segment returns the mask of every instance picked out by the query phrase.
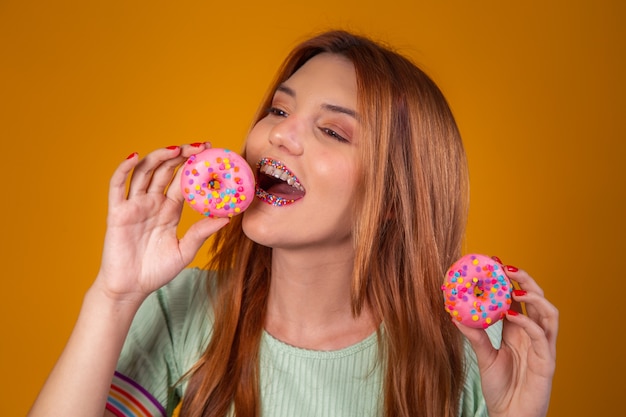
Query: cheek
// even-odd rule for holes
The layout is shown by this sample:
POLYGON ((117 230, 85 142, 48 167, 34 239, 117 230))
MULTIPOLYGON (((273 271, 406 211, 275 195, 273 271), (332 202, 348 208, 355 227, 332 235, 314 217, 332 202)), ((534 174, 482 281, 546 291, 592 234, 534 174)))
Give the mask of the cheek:
POLYGON ((328 161, 324 163, 318 163, 317 165, 320 176, 324 180, 323 188, 333 195, 328 197, 334 200, 339 199, 347 202, 352 200, 356 191, 356 187, 358 175, 356 165, 352 158, 322 158, 318 161, 328 161))
POLYGON ((347 164, 340 174, 341 178, 339 191, 341 199, 345 199, 344 213, 349 218, 353 218, 355 214, 354 209, 355 208, 354 203, 357 196, 360 191, 358 190, 357 185, 359 177, 359 172, 357 171, 356 164, 352 163, 353 164, 347 164))
POLYGON ((264 142, 263 139, 264 136, 262 127, 258 122, 251 130, 248 135, 245 142, 245 152, 248 162, 251 166, 255 166, 257 162, 260 157, 260 151, 264 142))

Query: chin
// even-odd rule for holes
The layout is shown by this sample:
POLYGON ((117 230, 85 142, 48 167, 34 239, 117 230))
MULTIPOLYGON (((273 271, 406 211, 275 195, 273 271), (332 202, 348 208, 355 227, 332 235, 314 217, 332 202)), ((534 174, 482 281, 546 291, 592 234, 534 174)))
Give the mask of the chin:
POLYGON ((269 243, 275 239, 276 227, 276 223, 269 218, 267 214, 263 212, 263 202, 255 201, 242 215, 242 230, 247 237, 256 243, 266 246, 273 246, 269 243))

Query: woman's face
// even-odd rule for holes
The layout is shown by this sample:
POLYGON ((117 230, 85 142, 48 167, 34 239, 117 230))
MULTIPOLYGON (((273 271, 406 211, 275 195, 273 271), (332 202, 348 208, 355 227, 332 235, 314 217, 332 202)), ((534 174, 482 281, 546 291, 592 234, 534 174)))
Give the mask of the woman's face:
POLYGON ((296 249, 323 248, 352 250, 351 233, 353 211, 351 206, 357 178, 359 132, 356 78, 353 64, 343 56, 325 53, 312 58, 277 88, 266 116, 258 122, 250 132, 246 146, 247 160, 253 167, 257 167, 257 198, 243 215, 243 229, 247 236, 256 242, 274 248, 296 249))

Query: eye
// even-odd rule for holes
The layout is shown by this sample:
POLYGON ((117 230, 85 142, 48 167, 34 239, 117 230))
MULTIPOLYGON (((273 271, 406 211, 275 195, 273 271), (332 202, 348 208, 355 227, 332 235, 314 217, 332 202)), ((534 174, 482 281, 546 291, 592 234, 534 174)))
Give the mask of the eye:
POLYGON ((277 107, 272 106, 267 109, 267 113, 270 115, 272 115, 282 117, 287 117, 288 115, 289 114, 285 111, 277 107))
POLYGON ((329 128, 325 128, 324 127, 320 128, 320 130, 327 135, 337 140, 337 141, 342 142, 349 143, 349 140, 345 138, 339 134, 335 131, 329 128))

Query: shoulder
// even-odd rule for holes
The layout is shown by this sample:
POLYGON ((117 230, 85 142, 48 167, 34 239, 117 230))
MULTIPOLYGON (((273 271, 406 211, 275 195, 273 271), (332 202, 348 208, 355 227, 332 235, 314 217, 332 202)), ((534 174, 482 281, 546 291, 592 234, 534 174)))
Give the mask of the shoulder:
POLYGON ((142 321, 167 320, 168 322, 172 320, 183 320, 188 315, 201 309, 206 311, 208 304, 208 283, 212 273, 196 268, 193 268, 184 270, 170 282, 149 295, 143 303, 138 311, 134 321, 142 321))
POLYGON ((143 346, 147 348, 157 344, 165 346, 174 353, 188 353, 189 349, 198 349, 207 343, 212 327, 212 309, 209 300, 208 289, 213 273, 195 268, 183 271, 169 283, 151 294, 144 302, 137 313, 127 339, 127 345, 143 346))
POLYGON ((208 287, 213 273, 197 268, 190 268, 182 271, 179 275, 166 285, 159 289, 145 301, 153 302, 157 301, 162 308, 187 309, 198 304, 206 304, 208 300, 208 287))
POLYGON ((184 341, 187 337, 180 332, 193 332, 206 333, 212 326, 212 310, 209 295, 209 287, 213 285, 215 273, 197 268, 190 268, 183 271, 172 281, 158 290, 152 295, 150 300, 152 313, 158 310, 158 314, 162 314, 167 323, 167 325, 175 340, 181 335, 184 341))

